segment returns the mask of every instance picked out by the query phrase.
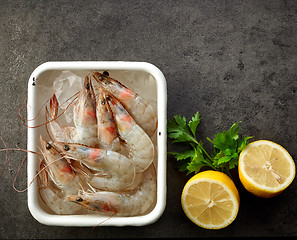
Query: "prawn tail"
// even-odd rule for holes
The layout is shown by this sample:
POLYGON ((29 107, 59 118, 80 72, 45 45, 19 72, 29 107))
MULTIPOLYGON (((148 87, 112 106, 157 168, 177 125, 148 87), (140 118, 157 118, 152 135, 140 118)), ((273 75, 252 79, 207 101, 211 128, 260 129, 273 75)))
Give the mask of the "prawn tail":
POLYGON ((59 104, 57 98, 55 94, 53 94, 53 95, 50 99, 50 115, 52 119, 56 118, 58 115, 59 104))

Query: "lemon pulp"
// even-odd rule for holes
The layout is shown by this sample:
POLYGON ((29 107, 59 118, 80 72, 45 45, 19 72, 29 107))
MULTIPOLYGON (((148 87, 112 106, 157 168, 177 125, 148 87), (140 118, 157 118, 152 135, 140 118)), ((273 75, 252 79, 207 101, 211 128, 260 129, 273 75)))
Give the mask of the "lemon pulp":
POLYGON ((232 180, 227 176, 226 174, 212 170, 199 173, 189 180, 185 186, 182 195, 182 206, 185 213, 189 219, 199 226, 209 229, 219 229, 227 226, 235 220, 239 207, 239 194, 232 180))
POLYGON ((244 150, 240 154, 238 167, 239 173, 239 177, 243 185, 247 190, 256 195, 262 197, 271 197, 277 195, 290 185, 295 176, 295 165, 293 160, 289 153, 284 148, 278 144, 267 140, 260 140, 248 144, 244 150))

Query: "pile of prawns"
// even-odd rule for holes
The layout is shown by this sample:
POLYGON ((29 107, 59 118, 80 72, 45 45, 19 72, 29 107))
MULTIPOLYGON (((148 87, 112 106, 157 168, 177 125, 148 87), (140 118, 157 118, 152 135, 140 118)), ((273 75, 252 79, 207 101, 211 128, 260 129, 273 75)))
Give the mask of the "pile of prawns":
POLYGON ((39 193, 42 199, 49 208, 57 214, 81 214, 99 212, 103 214, 112 214, 118 216, 132 216, 143 215, 152 205, 156 199, 156 174, 153 162, 155 153, 154 145, 151 139, 157 129, 157 118, 155 110, 147 101, 115 79, 111 78, 107 72, 94 72, 85 76, 83 87, 72 104, 73 108, 73 126, 63 126, 59 121, 59 104, 55 94, 50 98, 49 108, 45 107, 46 121, 46 128, 50 138, 49 142, 40 135, 41 150, 43 157, 40 164, 40 173, 37 178, 39 193), (96 87, 91 81, 95 79, 96 87))

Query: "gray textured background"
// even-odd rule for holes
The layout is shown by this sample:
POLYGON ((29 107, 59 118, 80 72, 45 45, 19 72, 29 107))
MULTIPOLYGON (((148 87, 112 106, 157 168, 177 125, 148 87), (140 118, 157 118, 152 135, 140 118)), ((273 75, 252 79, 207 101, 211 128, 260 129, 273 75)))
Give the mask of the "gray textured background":
MULTIPOLYGON (((257 139, 266 139, 275 141, 285 147, 293 157, 297 157, 296 139, 297 61, 297 1, 291 1, 102 1, 8 1, 0 0, 0 110, 0 134, 9 147, 19 146, 26 149, 26 129, 18 118, 18 110, 27 95, 27 82, 33 70, 43 62, 62 60, 112 60, 147 61, 157 66, 164 74, 167 81, 168 97, 168 117, 178 114, 190 117, 198 110, 204 119, 198 128, 200 140, 205 141, 207 136, 213 138, 215 133, 229 128, 235 121, 241 121, 241 134, 252 135, 257 139)), ((259 199, 246 192, 235 178, 241 197, 241 205, 237 219, 227 228, 215 231, 201 229, 188 220, 181 209, 180 196, 183 186, 189 177, 175 169, 175 160, 168 156, 168 187, 167 206, 163 215, 156 223, 143 227, 102 227, 92 228, 50 227, 39 224, 31 215, 27 206, 27 194, 14 191, 12 187, 13 179, 20 163, 25 154, 20 152, 10 152, 8 165, 0 179, 0 213, 2 217, 0 227, 0 238, 51 238, 168 237, 297 236, 297 202, 296 179, 284 193, 272 199, 259 199)), ((26 166, 24 166, 17 179, 16 186, 23 189, 26 184, 26 166)), ((0 167, 4 166, 4 157, 2 153, 0 167)), ((174 149, 169 141, 168 150, 174 149)))

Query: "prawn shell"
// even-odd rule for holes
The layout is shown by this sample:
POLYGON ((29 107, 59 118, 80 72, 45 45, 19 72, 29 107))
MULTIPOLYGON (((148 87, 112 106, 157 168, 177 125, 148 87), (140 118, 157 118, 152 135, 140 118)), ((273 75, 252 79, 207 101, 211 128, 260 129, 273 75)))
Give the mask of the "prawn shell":
POLYGON ((155 134, 157 127, 157 115, 155 110, 150 103, 137 94, 117 80, 110 77, 99 72, 94 72, 93 75, 94 78, 99 84, 102 87, 112 94, 122 103, 129 112, 134 119, 144 130, 151 138, 155 134))
POLYGON ((129 149, 129 157, 134 163, 136 167, 136 173, 142 172, 148 168, 152 163, 154 159, 155 150, 153 142, 143 129, 135 122, 133 118, 117 98, 110 94, 108 102, 113 112, 113 114, 120 137, 124 140, 129 149))
POLYGON ((111 109, 106 99, 108 94, 104 89, 100 87, 99 90, 97 103, 96 108, 97 121, 98 129, 98 135, 99 145, 105 149, 120 152, 121 148, 121 146, 116 129, 116 125, 113 118, 113 114, 111 109))

